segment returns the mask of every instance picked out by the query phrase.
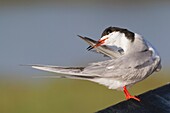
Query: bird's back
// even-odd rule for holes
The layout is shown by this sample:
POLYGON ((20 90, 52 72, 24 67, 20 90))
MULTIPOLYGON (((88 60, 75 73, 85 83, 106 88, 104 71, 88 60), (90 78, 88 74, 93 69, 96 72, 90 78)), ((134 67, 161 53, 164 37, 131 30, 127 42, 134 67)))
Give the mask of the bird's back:
POLYGON ((100 83, 100 81, 104 86, 106 83, 106 86, 110 87, 110 85, 114 86, 115 87, 112 88, 115 88, 120 87, 120 86, 114 82, 113 81, 120 82, 120 85, 122 86, 121 82, 124 85, 128 85, 126 86, 133 84, 142 80, 152 74, 158 67, 160 60, 158 59, 153 59, 152 56, 152 51, 148 50, 147 51, 137 52, 133 54, 131 54, 125 55, 117 59, 114 59, 96 63, 93 63, 86 67, 82 72, 84 74, 86 74, 98 76, 96 79, 98 81, 95 81, 100 83), (107 81, 108 79, 108 83, 111 79, 113 84, 111 84, 108 85, 107 81), (104 81, 105 84, 102 83, 104 81), (118 86, 115 86, 114 85, 115 84, 116 85, 118 86))

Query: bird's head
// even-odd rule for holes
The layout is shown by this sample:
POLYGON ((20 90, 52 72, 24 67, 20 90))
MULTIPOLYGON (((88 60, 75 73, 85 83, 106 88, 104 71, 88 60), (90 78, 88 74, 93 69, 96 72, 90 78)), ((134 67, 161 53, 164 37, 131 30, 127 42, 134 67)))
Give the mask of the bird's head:
POLYGON ((115 27, 109 27, 105 29, 102 34, 101 39, 95 44, 97 45, 95 45, 90 48, 87 49, 90 50, 92 49, 103 45, 112 46, 122 47, 123 48, 122 46, 126 46, 128 44, 133 42, 135 38, 134 35, 136 35, 132 32, 126 29, 115 27))

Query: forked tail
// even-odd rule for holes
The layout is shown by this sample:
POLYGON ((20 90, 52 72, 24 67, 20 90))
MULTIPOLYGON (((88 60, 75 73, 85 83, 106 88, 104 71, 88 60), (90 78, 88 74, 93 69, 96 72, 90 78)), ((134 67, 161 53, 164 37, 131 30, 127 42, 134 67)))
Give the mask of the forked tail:
MULTIPOLYGON (((30 66, 33 68, 45 71, 64 74, 66 75, 57 75, 52 78, 65 78, 80 79, 92 79, 97 77, 95 76, 93 76, 82 73, 82 72, 84 69, 84 67, 64 67, 60 66, 44 65, 27 65, 30 66)), ((47 75, 46 77, 48 77, 47 75)))

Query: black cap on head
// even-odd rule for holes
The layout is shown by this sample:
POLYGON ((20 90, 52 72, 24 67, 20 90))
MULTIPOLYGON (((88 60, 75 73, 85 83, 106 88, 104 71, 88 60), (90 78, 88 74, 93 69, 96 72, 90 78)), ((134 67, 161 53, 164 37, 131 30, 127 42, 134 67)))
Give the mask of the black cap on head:
POLYGON ((101 36, 102 37, 109 34, 113 32, 117 32, 124 33, 127 38, 133 42, 135 38, 134 35, 136 35, 132 32, 126 29, 117 27, 109 27, 107 28, 103 31, 103 32, 101 36))

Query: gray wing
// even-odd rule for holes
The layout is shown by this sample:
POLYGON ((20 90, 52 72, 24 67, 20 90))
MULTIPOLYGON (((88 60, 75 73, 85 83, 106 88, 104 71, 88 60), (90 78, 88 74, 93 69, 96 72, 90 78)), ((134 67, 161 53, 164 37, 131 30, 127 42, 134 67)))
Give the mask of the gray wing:
POLYGON ((64 78, 79 79, 87 79, 85 80, 92 79, 98 77, 98 76, 86 74, 83 74, 82 72, 84 69, 84 67, 66 67, 60 66, 44 65, 22 65, 25 66, 31 66, 31 67, 36 69, 50 72, 64 74, 64 75, 48 76, 40 76, 38 77, 49 78, 64 78))
MULTIPOLYGON (((114 49, 104 45, 105 46, 100 46, 96 48, 94 48, 96 49, 92 51, 95 52, 100 53, 105 55, 103 56, 107 56, 113 59, 119 58, 119 57, 123 55, 123 53, 120 49, 120 52, 118 49, 114 48, 114 49)), ((87 37, 84 37, 77 35, 91 46, 93 46, 98 42, 94 40, 87 37)))
MULTIPOLYGON (((130 78, 129 79, 133 77, 133 75, 138 73, 139 74, 138 70, 143 69, 148 66, 150 66, 153 62, 151 55, 152 57, 152 53, 151 51, 147 51, 145 52, 138 52, 134 54, 125 55, 117 59, 113 60, 109 60, 102 62, 97 63, 93 63, 88 66, 84 69, 83 73, 92 73, 97 75, 103 78, 107 78, 124 79, 128 79, 128 77, 130 78), (129 77, 130 75, 131 77, 129 77)), ((136 76, 138 76, 137 74, 136 76)))
POLYGON ((46 65, 27 65, 30 66, 33 68, 46 71, 57 73, 68 74, 80 75, 81 71, 85 68, 83 67, 66 67, 60 66, 46 65))

